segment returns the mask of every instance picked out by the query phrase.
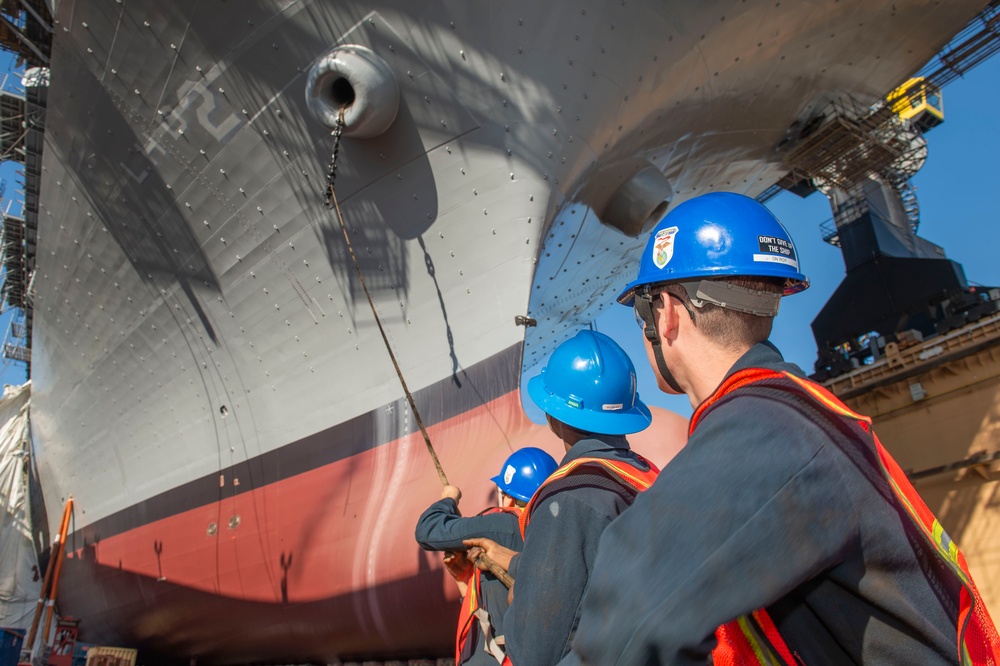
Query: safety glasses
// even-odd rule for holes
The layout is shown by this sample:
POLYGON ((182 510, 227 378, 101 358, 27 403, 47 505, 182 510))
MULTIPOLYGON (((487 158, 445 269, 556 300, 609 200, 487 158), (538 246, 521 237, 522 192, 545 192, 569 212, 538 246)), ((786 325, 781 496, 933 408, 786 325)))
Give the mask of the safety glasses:
POLYGON ((636 322, 640 329, 645 328, 646 323, 642 315, 639 310, 639 306, 637 305, 639 301, 638 296, 633 303, 633 312, 636 322))
POLYGON ((694 313, 690 306, 677 295, 665 290, 653 292, 646 286, 642 291, 636 290, 633 303, 633 312, 637 323, 640 328, 647 332, 647 338, 651 333, 655 336, 654 313, 655 304, 659 302, 659 293, 665 293, 681 304, 688 313, 692 321, 695 321, 694 313))

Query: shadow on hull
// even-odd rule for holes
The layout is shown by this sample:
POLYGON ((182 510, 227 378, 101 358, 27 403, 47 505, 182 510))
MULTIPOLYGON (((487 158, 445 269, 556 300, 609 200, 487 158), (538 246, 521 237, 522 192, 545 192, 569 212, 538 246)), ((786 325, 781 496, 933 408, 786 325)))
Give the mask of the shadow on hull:
POLYGON ((227 598, 97 563, 91 545, 81 556, 65 559, 63 576, 75 583, 60 594, 60 603, 82 616, 81 639, 98 644, 138 646, 145 664, 176 664, 180 660, 219 664, 282 663, 329 663, 360 658, 435 658, 452 654, 457 603, 443 592, 451 583, 440 569, 431 570, 424 554, 424 571, 414 577, 353 593, 310 602, 268 603, 227 598), (381 607, 391 609, 390 635, 380 633, 370 615, 372 599, 381 607), (382 646, 373 652, 372 645, 382 646))

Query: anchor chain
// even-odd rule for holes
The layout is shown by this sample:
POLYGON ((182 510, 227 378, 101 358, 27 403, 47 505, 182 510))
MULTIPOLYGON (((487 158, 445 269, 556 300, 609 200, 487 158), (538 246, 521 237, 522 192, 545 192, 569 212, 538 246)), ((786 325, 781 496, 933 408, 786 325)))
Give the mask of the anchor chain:
MULTIPOLYGON (((450 485, 431 442, 429 435, 422 421, 416 404, 403 376, 363 276, 346 228, 335 194, 335 185, 337 161, 341 138, 344 126, 344 108, 341 108, 336 125, 332 133, 334 144, 332 154, 327 173, 327 185, 325 193, 325 207, 334 209, 349 253, 387 351, 415 419, 424 439, 426 447, 431 458, 442 486, 450 485)), ((476 552, 471 560, 476 564, 484 566, 508 588, 513 586, 514 580, 509 574, 483 552, 476 552)))
POLYGON ((326 178, 327 177, 324 201, 326 208, 333 208, 333 202, 334 188, 336 176, 337 161, 342 135, 345 123, 344 122, 345 109, 342 107, 339 112, 336 125, 331 134, 334 140, 331 158, 327 170, 326 178))
POLYGON ((338 151, 344 124, 344 109, 341 108, 337 124, 333 131, 334 147, 327 177, 327 189, 325 195, 326 207, 334 209, 348 252, 380 333, 386 350, 392 363, 417 424, 423 436, 427 449, 443 486, 450 485, 431 442, 430 437, 423 423, 415 401, 406 383, 363 275, 351 242, 335 191, 335 181, 338 151))

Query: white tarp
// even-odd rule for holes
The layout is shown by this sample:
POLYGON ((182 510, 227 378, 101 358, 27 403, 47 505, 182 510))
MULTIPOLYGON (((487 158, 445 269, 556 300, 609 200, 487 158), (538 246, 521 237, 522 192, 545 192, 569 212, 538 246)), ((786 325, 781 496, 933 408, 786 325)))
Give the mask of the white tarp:
POLYGON ((30 400, 30 382, 20 386, 7 385, 0 400, 0 504, 3 510, 0 516, 0 627, 19 628, 26 629, 30 626, 40 592, 41 580, 36 580, 37 560, 32 541, 28 500, 27 456, 28 452, 28 412, 30 400))

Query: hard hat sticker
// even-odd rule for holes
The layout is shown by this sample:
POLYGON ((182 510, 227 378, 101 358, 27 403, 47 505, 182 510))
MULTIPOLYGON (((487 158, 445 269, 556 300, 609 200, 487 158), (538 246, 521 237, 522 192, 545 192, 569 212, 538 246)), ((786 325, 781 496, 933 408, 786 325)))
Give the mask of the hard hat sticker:
POLYGON ((759 235, 758 238, 760 254, 753 254, 753 261, 758 262, 778 263, 790 266, 798 271, 798 264, 795 249, 793 243, 789 240, 774 236, 759 235))
POLYGON ((655 235, 652 250, 652 259, 655 266, 661 269, 665 267, 672 259, 674 246, 674 237, 678 231, 678 227, 675 226, 659 230, 655 235))
POLYGON ((612 404, 602 404, 602 410, 607 411, 618 411, 623 409, 623 403, 616 403, 612 404))
POLYGON ((513 478, 516 471, 512 465, 507 465, 504 471, 503 479, 505 484, 509 485, 513 478))

